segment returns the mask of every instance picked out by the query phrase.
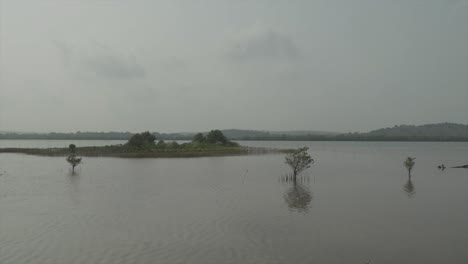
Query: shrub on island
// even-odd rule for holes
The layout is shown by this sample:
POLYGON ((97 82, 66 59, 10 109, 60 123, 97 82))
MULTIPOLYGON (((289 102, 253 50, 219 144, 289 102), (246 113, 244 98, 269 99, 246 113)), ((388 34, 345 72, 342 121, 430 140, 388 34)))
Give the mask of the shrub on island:
POLYGON ((147 131, 146 132, 134 134, 128 141, 126 144, 127 146, 139 148, 150 148, 155 146, 155 142, 156 138, 154 135, 147 131))

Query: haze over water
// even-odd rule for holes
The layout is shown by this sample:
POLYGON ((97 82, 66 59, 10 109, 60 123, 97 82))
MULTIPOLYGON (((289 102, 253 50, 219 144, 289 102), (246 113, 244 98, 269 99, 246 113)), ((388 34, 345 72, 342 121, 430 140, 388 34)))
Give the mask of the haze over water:
MULTIPOLYGON (((195 155, 206 156, 245 152, 225 138, 251 139, 468 141, 468 0, 426 0, 360 1, 200 0, 72 0, 0 0, 0 138, 126 138, 133 134, 126 147, 90 148, 88 154, 130 157, 195 155), (191 137, 189 132, 207 131, 206 135, 194 135, 194 144, 152 144, 165 136, 179 138, 191 137), (327 136, 298 135, 318 131, 333 132, 327 136), (230 130, 240 135, 222 135, 230 130), (136 132, 159 131, 156 135, 136 132)), ((0 140, 0 148, 64 148, 60 150, 32 150, 4 149, 0 152, 61 153, 68 158, 0 153, 0 264, 225 264, 334 264, 353 263, 392 264, 468 264, 468 169, 454 169, 449 167, 468 164, 468 142, 239 142, 250 147, 295 148, 307 146, 316 163, 293 182, 284 179, 290 171, 282 154, 192 158, 123 158, 83 157, 83 164, 72 147, 101 146, 127 143, 123 141, 35 140, 0 140), (409 157, 416 157, 411 181, 402 162, 409 157), (437 169, 443 163, 448 169, 437 169)))
MULTIPOLYGON (((156 159, 85 158, 76 175, 71 175, 63 157, 43 157, 13 154, 0 154, 0 264, 105 263, 359 263, 370 260, 374 263, 468 263, 468 170, 447 168, 444 172, 436 168, 440 163, 449 166, 465 164, 468 151, 468 143, 354 142, 240 142, 244 146, 293 147, 310 146, 309 152, 317 162, 301 176, 297 184, 281 181, 282 176, 289 172, 282 155, 241 156, 235 157, 156 159), (417 157, 411 182, 402 163, 407 156, 417 157)), ((45 142, 29 141, 29 147, 44 146, 45 142)), ((2 146, 14 144, 10 141, 1 141, 2 146)), ((105 145, 110 143, 93 141, 95 145, 105 145)), ((69 143, 54 141, 48 145, 69 143)))

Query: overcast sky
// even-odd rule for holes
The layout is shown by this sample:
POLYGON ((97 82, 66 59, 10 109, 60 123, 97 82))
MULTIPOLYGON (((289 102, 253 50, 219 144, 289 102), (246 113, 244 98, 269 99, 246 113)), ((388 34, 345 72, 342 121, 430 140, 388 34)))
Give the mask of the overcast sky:
POLYGON ((321 1, 305 0, 186 0, 0 0, 0 130, 17 131, 140 131, 147 130, 165 132, 206 130, 216 128, 287 130, 363 131, 401 124, 418 124, 442 122, 468 123, 468 0, 325 0, 321 1))

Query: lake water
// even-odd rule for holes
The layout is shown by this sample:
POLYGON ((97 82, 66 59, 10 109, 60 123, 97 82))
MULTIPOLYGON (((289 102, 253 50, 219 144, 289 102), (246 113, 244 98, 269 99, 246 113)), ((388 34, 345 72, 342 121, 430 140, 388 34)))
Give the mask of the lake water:
MULTIPOLYGON (((373 264, 413 263, 468 263, 468 170, 447 168, 444 172, 437 169, 437 165, 455 166, 468 163, 468 143, 322 142, 240 142, 252 146, 287 147, 308 146, 316 163, 302 175, 297 184, 282 181, 282 177, 289 172, 282 155, 194 158, 152 159, 85 158, 76 175, 71 175, 64 158, 34 156, 15 154, 0 154, 0 264, 149 263, 256 263, 364 263, 369 259, 373 264), (411 182, 402 164, 407 156, 416 157, 416 163, 411 182)), ((38 147, 67 146, 70 142, 82 147, 90 142, 28 141, 0 141, 0 147, 38 147)), ((92 145, 107 145, 117 141, 91 141, 92 145)))

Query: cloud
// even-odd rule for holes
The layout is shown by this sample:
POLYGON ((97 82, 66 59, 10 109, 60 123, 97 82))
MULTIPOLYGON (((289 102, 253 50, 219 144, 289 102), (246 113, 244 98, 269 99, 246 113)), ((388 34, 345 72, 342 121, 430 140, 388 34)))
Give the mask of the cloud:
POLYGON ((93 76, 104 79, 114 79, 118 80, 131 79, 140 79, 146 77, 146 71, 144 67, 138 63, 135 57, 119 53, 106 46, 94 45, 87 48, 72 46, 60 41, 54 41, 55 45, 58 49, 65 68, 73 71, 79 75, 93 76))
POLYGON ((242 61, 259 60, 292 60, 298 58, 299 52, 292 38, 274 30, 270 29, 257 29, 241 36, 235 43, 229 52, 229 57, 233 58, 233 59, 242 61))
POLYGON ((466 16, 466 9, 468 9, 468 1, 466 0, 451 0, 453 1, 449 1, 448 3, 450 10, 451 14, 465 14, 466 16))
POLYGON ((86 58, 83 61, 83 67, 94 73, 98 76, 103 78, 120 79, 131 79, 142 78, 146 76, 146 72, 144 68, 136 62, 135 58, 128 57, 116 56, 116 54, 101 54, 86 58))
POLYGON ((55 46, 58 48, 63 62, 66 65, 64 66, 68 66, 73 55, 73 50, 70 46, 63 42, 59 41, 54 41, 55 46))

